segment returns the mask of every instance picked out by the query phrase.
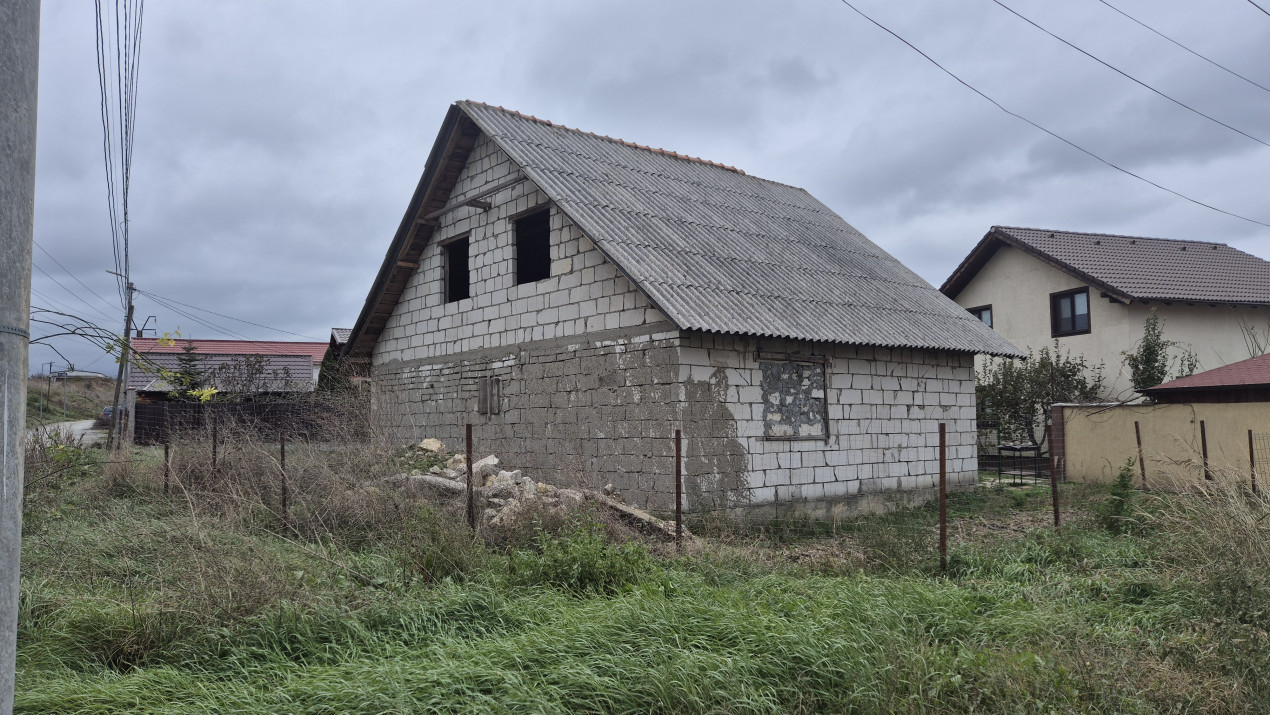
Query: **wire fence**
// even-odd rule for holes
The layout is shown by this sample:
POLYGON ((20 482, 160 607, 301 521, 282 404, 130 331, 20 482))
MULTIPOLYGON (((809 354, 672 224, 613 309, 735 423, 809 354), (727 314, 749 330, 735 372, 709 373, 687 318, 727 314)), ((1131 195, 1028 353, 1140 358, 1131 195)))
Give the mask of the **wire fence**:
POLYGON ((619 492, 605 493, 580 484, 536 484, 528 473, 532 489, 509 484, 512 472, 472 470, 487 454, 471 424, 465 425, 463 450, 458 454, 425 455, 418 445, 403 446, 377 432, 364 406, 311 402, 225 404, 159 403, 137 405, 137 444, 162 447, 162 486, 164 493, 200 495, 201 499, 229 499, 240 505, 259 505, 275 515, 278 525, 292 529, 319 512, 326 521, 350 503, 380 504, 366 509, 403 508, 398 504, 379 503, 386 493, 407 493, 463 515, 476 533, 507 527, 511 514, 535 520, 545 511, 587 507, 645 537, 683 549, 701 538, 723 542, 790 547, 795 555, 809 549, 843 558, 862 558, 892 564, 921 562, 947 569, 949 535, 1009 527, 1021 519, 1031 527, 1060 523, 1058 482, 1046 471, 1034 465, 1025 489, 1009 489, 1020 470, 1004 466, 980 472, 975 478, 948 474, 948 452, 941 423, 938 481, 931 474, 921 489, 896 488, 843 498, 815 499, 788 498, 788 489, 759 504, 703 491, 701 477, 684 473, 685 445, 681 430, 673 432, 673 502, 662 499, 650 515, 623 502, 619 492))
POLYGON ((174 436, 208 431, 214 441, 222 431, 226 434, 250 434, 255 438, 273 441, 284 436, 293 440, 314 441, 330 441, 334 439, 369 439, 370 423, 367 415, 348 415, 349 400, 335 402, 319 399, 279 401, 230 403, 168 402, 139 402, 134 409, 133 443, 139 445, 158 445, 170 442, 174 436))

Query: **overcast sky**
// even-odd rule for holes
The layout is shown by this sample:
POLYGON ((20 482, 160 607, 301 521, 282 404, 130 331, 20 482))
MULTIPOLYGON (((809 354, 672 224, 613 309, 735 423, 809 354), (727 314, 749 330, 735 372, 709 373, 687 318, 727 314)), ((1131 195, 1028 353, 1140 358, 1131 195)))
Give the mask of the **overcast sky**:
MULTIPOLYGON (((995 108, 838 0, 572 2, 150 2, 144 18, 131 191, 132 274, 138 288, 194 306, 325 341, 332 326, 351 328, 417 181, 449 103, 464 98, 500 105, 575 127, 734 165, 751 174, 805 188, 936 287, 994 224, 1220 241, 1270 260, 1270 230, 1194 205, 1110 168, 995 108)), ((990 0, 852 0, 860 9, 1008 108, 1152 181, 1225 210, 1270 224, 1270 149, 1153 93, 1042 33, 990 0)), ((43 2, 36 227, 35 263, 76 295, 36 270, 33 303, 76 312, 117 330, 123 321, 114 280, 102 147, 92 3, 43 2)), ((1003 0, 1016 11, 1167 95, 1263 141, 1270 142, 1270 93, 1208 64, 1129 20, 1100 0, 1003 0)), ((1162 3, 1157 0, 1108 0, 1111 4, 1222 65, 1270 88, 1270 17, 1246 0, 1162 3)), ((189 311, 238 335, 205 326, 141 296, 136 321, 197 338, 303 339, 289 334, 189 311)), ((113 372, 113 360, 87 344, 67 339, 54 343, 77 367, 113 372)), ((32 371, 61 357, 37 344, 31 350, 32 371)))

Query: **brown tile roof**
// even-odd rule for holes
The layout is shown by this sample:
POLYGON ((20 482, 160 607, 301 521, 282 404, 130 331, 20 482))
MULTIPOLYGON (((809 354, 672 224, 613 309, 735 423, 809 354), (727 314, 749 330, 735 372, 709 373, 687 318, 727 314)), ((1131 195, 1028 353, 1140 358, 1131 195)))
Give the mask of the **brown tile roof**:
POLYGON ((1143 391, 1145 394, 1178 391, 1209 389, 1227 389, 1249 387, 1270 386, 1270 353, 1234 363, 1186 377, 1180 378, 1143 391))
POLYGON ((1003 244, 1025 251, 1123 301, 1162 301, 1270 305, 1270 262, 1221 243, 1060 231, 1041 229, 994 226, 940 289, 954 298, 1003 244))

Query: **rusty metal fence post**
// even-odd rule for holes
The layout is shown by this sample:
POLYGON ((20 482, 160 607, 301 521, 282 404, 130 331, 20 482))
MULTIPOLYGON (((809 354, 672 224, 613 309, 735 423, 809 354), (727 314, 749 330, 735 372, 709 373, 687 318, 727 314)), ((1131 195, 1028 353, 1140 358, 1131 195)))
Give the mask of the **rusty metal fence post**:
POLYGON ((217 469, 218 461, 218 414, 216 410, 212 408, 212 433, 211 456, 211 464, 213 472, 217 469))
POLYGON ((946 424, 941 422, 938 426, 939 444, 939 535, 940 565, 941 573, 946 575, 947 571, 947 497, 946 432, 946 424))
POLYGON ((1147 490, 1147 479, 1142 441, 1139 422, 1135 420, 1134 424, 1136 443, 1143 490, 1147 490))
POLYGON ((1060 527, 1060 511, 1058 481, 1058 474, 1057 470, 1052 470, 1050 479, 1052 503, 1053 517, 1054 526, 1056 529, 1060 527))
POLYGON ((677 550, 682 551, 683 518, 682 503, 682 438, 680 429, 675 429, 675 537, 677 550))
POLYGON ((164 476, 163 491, 165 495, 169 495, 169 490, 171 467, 170 451, 171 435, 171 430, 168 406, 165 402, 163 406, 164 430, 164 476))
POLYGON ((280 445, 280 461, 281 483, 280 487, 281 505, 281 516, 282 524, 285 528, 289 523, 288 488, 286 458, 286 441, 284 432, 279 431, 280 445))
POLYGON ((476 515, 474 493, 474 476, 472 462, 473 446, 472 425, 467 422, 465 432, 465 447, 467 478, 466 493, 466 507, 467 517, 470 528, 476 530, 476 515))
POLYGON ((1211 472, 1209 463, 1205 421, 1201 419, 1199 423, 1200 431, 1202 456, 1203 464, 1203 472, 1205 480, 1210 481, 1214 479, 1211 472))
POLYGON ((1250 464, 1250 468, 1251 488, 1254 495, 1258 493, 1257 478, 1253 432, 1250 428, 1248 431, 1248 441, 1250 464))

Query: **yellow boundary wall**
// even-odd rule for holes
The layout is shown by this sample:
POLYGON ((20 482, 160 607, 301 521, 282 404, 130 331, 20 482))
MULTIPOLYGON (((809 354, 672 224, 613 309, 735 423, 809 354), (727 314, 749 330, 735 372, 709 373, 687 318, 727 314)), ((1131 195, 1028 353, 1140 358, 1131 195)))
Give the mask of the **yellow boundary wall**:
MULTIPOLYGON (((1148 487, 1204 480, 1201 437, 1201 421, 1206 435, 1209 471, 1216 478, 1247 479, 1250 472, 1249 429, 1256 435, 1270 435, 1270 402, 1253 403, 1199 403, 1108 405, 1055 405, 1062 418, 1062 446, 1055 444, 1056 457, 1061 457, 1066 479, 1073 481, 1104 483, 1112 481, 1127 460, 1134 459, 1134 483, 1142 482, 1134 422, 1139 424, 1148 487)), ((1270 456, 1264 442, 1257 456, 1258 486, 1263 489, 1270 486, 1270 456)))

